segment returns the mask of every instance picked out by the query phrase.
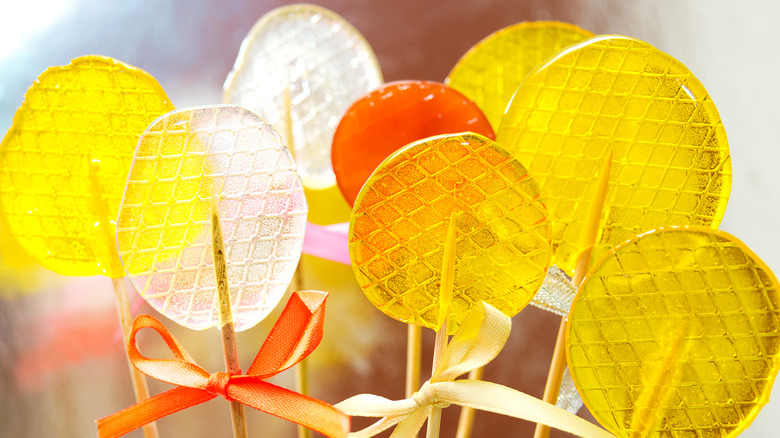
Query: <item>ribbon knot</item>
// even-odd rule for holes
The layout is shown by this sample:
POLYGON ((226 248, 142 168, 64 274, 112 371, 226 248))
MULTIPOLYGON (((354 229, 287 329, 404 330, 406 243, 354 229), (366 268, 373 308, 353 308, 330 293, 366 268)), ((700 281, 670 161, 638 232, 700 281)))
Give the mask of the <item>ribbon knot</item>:
POLYGON ((158 380, 173 384, 177 387, 140 402, 115 414, 98 420, 98 437, 103 438, 118 437, 160 418, 220 396, 304 426, 331 437, 345 437, 349 430, 349 417, 329 404, 269 383, 265 380, 293 366, 312 352, 321 341, 324 316, 324 306, 327 293, 315 291, 302 291, 293 294, 245 375, 232 374, 221 372, 210 373, 198 365, 160 322, 151 316, 141 315, 134 321, 132 331, 128 340, 128 356, 132 364, 143 373, 158 380), (137 333, 144 328, 151 328, 161 336, 176 359, 152 359, 144 356, 138 351, 135 340, 137 333))
POLYGON ((438 408, 447 408, 451 403, 439 400, 438 395, 434 387, 429 380, 423 384, 419 391, 415 392, 411 397, 419 407, 430 406, 438 408))
POLYGON ((368 417, 383 417, 369 427, 349 434, 353 438, 368 438, 396 425, 392 438, 412 438, 417 434, 434 408, 444 408, 453 404, 510 416, 547 425, 582 437, 605 438, 614 436, 595 425, 564 410, 523 393, 494 383, 472 380, 455 380, 460 376, 485 365, 494 359, 502 349, 511 331, 511 320, 495 308, 483 302, 481 306, 475 306, 442 354, 441 359, 431 378, 409 399, 395 401, 369 394, 356 395, 334 406, 350 415, 368 417))
POLYGON ((228 373, 216 372, 210 375, 206 384, 205 390, 214 395, 218 396, 222 396, 229 401, 233 401, 234 400, 228 393, 227 389, 232 375, 228 373))

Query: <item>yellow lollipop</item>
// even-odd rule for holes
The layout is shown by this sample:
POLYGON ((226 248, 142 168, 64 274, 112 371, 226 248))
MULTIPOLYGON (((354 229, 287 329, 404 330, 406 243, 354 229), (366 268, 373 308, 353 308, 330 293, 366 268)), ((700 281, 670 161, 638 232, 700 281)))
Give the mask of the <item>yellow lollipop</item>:
POLYGON ((173 108, 160 84, 144 71, 107 57, 85 56, 73 60, 70 65, 53 67, 46 70, 26 93, 25 99, 0 147, 0 214, 23 247, 46 267, 62 275, 82 276, 103 274, 115 278, 124 275, 116 250, 113 228, 127 175, 139 135, 152 120, 173 108))
POLYGON ((586 278, 573 304, 567 327, 567 354, 571 373, 588 408, 602 425, 619 436, 704 436, 733 437, 746 428, 766 402, 780 364, 780 298, 777 279, 765 264, 741 242, 726 233, 703 227, 668 227, 646 233, 619 246, 600 260, 586 278))
POLYGON ((666 225, 703 225, 716 227, 723 216, 731 184, 731 165, 725 132, 715 106, 702 85, 685 66, 670 56, 641 41, 622 36, 599 36, 566 49, 530 74, 514 95, 497 135, 498 141, 529 169, 534 178, 538 180, 550 213, 555 251, 554 262, 571 275, 581 248, 582 228, 592 204, 602 163, 610 150, 614 155, 598 241, 594 249, 594 261, 613 246, 642 232, 666 225))
POLYGON ((498 129, 512 95, 530 71, 566 47, 593 36, 591 32, 570 24, 552 21, 539 22, 524 22, 507 27, 493 33, 478 43, 462 56, 445 80, 445 84, 459 91, 475 102, 483 110, 495 131, 498 129))
POLYGON ((456 252, 456 274, 450 314, 450 332, 454 331, 475 304, 486 301, 508 315, 514 315, 529 302, 544 279, 551 253, 550 230, 537 185, 529 176, 524 167, 493 141, 472 132, 432 137, 409 144, 386 159, 369 178, 357 198, 350 223, 349 250, 357 280, 372 303, 389 316, 402 321, 438 330, 440 325, 439 292, 444 243, 450 218, 454 216, 457 229, 456 252))

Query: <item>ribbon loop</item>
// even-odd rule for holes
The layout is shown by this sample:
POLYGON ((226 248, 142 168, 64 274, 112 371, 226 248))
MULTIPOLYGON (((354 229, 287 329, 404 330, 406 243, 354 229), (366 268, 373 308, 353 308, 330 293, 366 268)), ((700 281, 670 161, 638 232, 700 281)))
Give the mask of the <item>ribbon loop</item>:
POLYGON ((324 305, 328 293, 315 291, 306 291, 293 294, 246 375, 233 375, 221 372, 209 373, 195 363, 181 346, 157 319, 144 315, 140 316, 134 321, 133 330, 128 341, 128 355, 132 364, 146 375, 178 386, 97 421, 99 438, 111 438, 118 437, 160 418, 220 396, 304 426, 331 437, 345 437, 349 430, 349 417, 329 404, 268 383, 266 379, 290 367, 308 355, 318 344, 322 336, 324 305), (160 334, 177 359, 151 359, 141 355, 135 344, 136 333, 144 328, 152 328, 160 334))

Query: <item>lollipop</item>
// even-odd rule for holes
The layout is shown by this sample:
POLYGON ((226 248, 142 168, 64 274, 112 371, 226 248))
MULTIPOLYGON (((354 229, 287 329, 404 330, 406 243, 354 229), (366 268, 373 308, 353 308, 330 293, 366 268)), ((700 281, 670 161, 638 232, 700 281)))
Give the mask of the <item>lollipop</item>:
MULTIPOLYGON (((0 216, 22 246, 44 266, 59 274, 76 276, 105 275, 113 279, 122 332, 127 337, 131 319, 114 238, 114 221, 137 138, 149 122, 173 107, 157 81, 144 71, 107 57, 85 56, 72 60, 70 65, 48 68, 26 93, 25 99, 0 147, 0 216)), ((136 399, 143 400, 149 396, 143 376, 131 368, 136 399)), ((157 436, 156 429, 151 425, 143 430, 147 437, 157 436)))
POLYGON ((444 83, 461 92, 476 103, 484 112, 494 129, 498 129, 512 95, 527 75, 536 67, 566 47, 593 36, 590 32, 573 25, 551 21, 525 22, 513 25, 495 32, 478 43, 462 56, 444 83))
POLYGON ((392 153, 411 142, 436 135, 470 131, 495 139, 494 133, 489 123, 478 107, 459 92, 440 84, 422 81, 405 81, 386 84, 354 102, 341 119, 333 137, 332 156, 333 168, 339 188, 349 204, 353 205, 362 186, 379 164, 392 153))
POLYGON ((240 104, 258 113, 284 137, 299 166, 298 170, 306 187, 318 189, 330 187, 335 183, 330 157, 332 136, 340 117, 354 100, 382 83, 382 76, 373 51, 356 29, 335 13, 315 5, 297 4, 274 9, 259 20, 244 40, 234 67, 224 84, 224 102, 240 104))
POLYGON ((571 372, 587 406, 600 423, 619 437, 684 435, 733 437, 748 427, 768 398, 772 383, 780 367, 780 338, 778 281, 766 265, 741 242, 726 233, 702 227, 667 227, 643 234, 617 247, 598 261, 585 280, 573 304, 567 329, 567 355, 571 372))

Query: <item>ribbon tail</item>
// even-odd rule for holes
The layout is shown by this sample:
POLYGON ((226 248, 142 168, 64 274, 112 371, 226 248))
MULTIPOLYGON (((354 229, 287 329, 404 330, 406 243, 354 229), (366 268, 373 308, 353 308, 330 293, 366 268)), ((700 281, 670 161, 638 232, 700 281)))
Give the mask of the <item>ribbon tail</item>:
POLYGON ((97 420, 98 438, 114 438, 119 437, 156 420, 166 416, 217 397, 201 389, 184 387, 178 387, 140 402, 114 414, 97 420))
POLYGON ((432 410, 432 406, 428 405, 416 410, 403 420, 398 425, 389 438, 414 438, 418 433, 429 416, 432 410))
POLYGON ((555 406, 521 392, 493 383, 481 381, 459 380, 451 382, 439 382, 433 384, 440 400, 467 407, 496 413, 546 425, 585 438, 614 438, 614 435, 587 421, 555 406))
POLYGON ((386 416, 366 428, 348 434, 348 438, 369 438, 374 436, 397 424, 406 417, 404 416, 386 416))
POLYGON ((321 401, 249 376, 238 376, 232 379, 227 392, 231 398, 253 408, 292 422, 299 424, 329 437, 346 437, 350 429, 350 421, 348 416, 331 405, 321 401))

